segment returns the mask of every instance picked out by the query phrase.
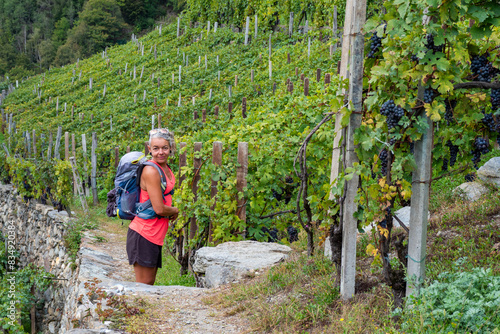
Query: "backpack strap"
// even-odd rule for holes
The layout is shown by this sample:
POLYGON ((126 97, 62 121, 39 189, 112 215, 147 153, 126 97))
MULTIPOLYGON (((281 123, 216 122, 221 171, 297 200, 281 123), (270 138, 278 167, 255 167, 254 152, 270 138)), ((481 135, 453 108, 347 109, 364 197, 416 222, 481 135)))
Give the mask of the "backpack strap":
MULTIPOLYGON (((157 164, 153 162, 147 161, 142 164, 139 168, 137 172, 137 177, 136 181, 139 188, 140 186, 140 180, 144 166, 151 166, 156 168, 160 175, 161 183, 162 195, 164 200, 166 195, 174 195, 174 190, 173 190, 167 194, 164 193, 167 185, 166 176, 162 168, 157 165, 157 164)), ((158 217, 152 208, 152 204, 150 198, 146 202, 140 203, 136 203, 136 214, 139 218, 146 219, 150 219, 156 217, 158 217)))
POLYGON ((153 162, 149 161, 146 161, 138 168, 137 173, 136 183, 138 187, 140 186, 140 182, 144 166, 151 166, 155 168, 159 172, 161 181, 161 186, 162 194, 163 196, 167 186, 166 176, 163 170, 163 169, 153 162))

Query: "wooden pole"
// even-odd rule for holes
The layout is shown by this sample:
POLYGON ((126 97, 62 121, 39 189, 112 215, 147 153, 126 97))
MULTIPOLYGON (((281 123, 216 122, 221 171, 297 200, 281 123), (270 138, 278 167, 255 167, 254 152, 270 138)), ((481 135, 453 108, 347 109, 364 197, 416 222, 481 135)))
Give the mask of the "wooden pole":
POLYGON ((219 113, 219 107, 217 104, 214 108, 214 115, 216 119, 218 119, 219 113))
POLYGON ((205 123, 206 121, 206 109, 202 109, 202 122, 205 123))
POLYGON ((257 14, 255 14, 254 25, 254 38, 256 41, 258 34, 258 18, 257 14))
POLYGON ((291 35, 292 37, 293 29, 293 23, 294 13, 292 12, 290 12, 289 25, 288 33, 290 37, 291 35))
POLYGON ((244 45, 248 45, 249 30, 249 26, 250 22, 249 16, 247 16, 246 19, 245 34, 245 38, 244 45))
POLYGON ((230 116, 231 118, 232 116, 232 114, 233 104, 234 103, 230 102, 228 104, 228 112, 230 116))
POLYGON ((115 158, 114 167, 117 168, 119 163, 120 158, 119 155, 119 147, 115 147, 114 149, 115 153, 115 158))
POLYGON ((65 137, 65 160, 69 161, 69 132, 65 132, 64 139, 65 137))
POLYGON ((93 200, 93 204, 96 205, 98 204, 98 198, 96 181, 97 171, 97 158, 96 154, 97 146, 97 135, 94 131, 92 134, 92 141, 91 162, 91 184, 93 200))
MULTIPOLYGON (((197 157, 197 152, 200 152, 202 148, 202 142, 195 142, 194 147, 194 155, 193 166, 195 175, 193 179, 192 191, 194 195, 194 202, 196 202, 198 198, 197 192, 198 190, 198 183, 200 179, 200 170, 202 161, 201 157, 197 157)), ((193 239, 196 235, 197 229, 197 225, 196 218, 194 215, 190 220, 189 239, 193 239)))
POLYGON ((237 176, 237 180, 236 187, 238 192, 237 207, 237 212, 238 218, 246 224, 246 200, 243 195, 244 190, 247 186, 247 182, 246 178, 248 171, 248 142, 239 142, 238 145, 238 159, 237 176))
MULTIPOLYGON (((362 102, 363 51, 364 46, 362 30, 366 17, 366 0, 348 0, 346 7, 346 15, 344 27, 344 40, 342 52, 342 63, 341 78, 348 78, 347 69, 349 65, 349 99, 353 109, 344 140, 345 144, 345 152, 346 168, 352 167, 358 160, 355 152, 354 137, 354 132, 361 124, 362 102)), ((349 299, 353 297, 355 292, 356 254, 357 220, 353 214, 358 210, 354 199, 357 192, 359 177, 355 176, 346 183, 345 199, 342 206, 342 224, 343 228, 342 239, 341 274, 340 291, 343 299, 349 299)), ((336 119, 334 146, 332 157, 331 183, 336 182, 341 169, 340 160, 341 122, 342 114, 338 113, 336 119)))
POLYGON ((85 196, 90 196, 90 190, 88 177, 87 158, 87 152, 86 135, 82 133, 82 147, 83 159, 82 157, 83 162, 85 186, 85 196))
POLYGON ((50 160, 52 156, 52 152, 53 138, 52 132, 49 132, 49 142, 47 152, 47 160, 50 160))
POLYGON ((59 150, 60 146, 60 142, 62 135, 62 128, 60 125, 58 128, 56 140, 54 151, 54 158, 58 160, 60 159, 60 154, 59 150))
POLYGON ((33 157, 36 158, 37 158, 37 154, 36 137, 36 132, 33 128, 32 133, 33 149, 33 157))
POLYGON ((317 68, 316 73, 316 81, 319 82, 320 82, 321 78, 321 69, 319 68, 317 68))
POLYGON ((247 117, 246 113, 247 109, 247 98, 245 97, 243 97, 242 102, 242 118, 246 118, 247 117))
POLYGON ((305 96, 309 96, 309 80, 310 79, 306 78, 304 80, 304 94, 305 96))
MULTIPOLYGON (((218 141, 217 141, 213 143, 213 147, 212 164, 218 167, 222 166, 222 142, 218 141)), ((213 202, 211 209, 213 211, 215 210, 216 202, 216 196, 218 191, 217 189, 218 181, 212 179, 211 184, 211 198, 213 202)), ((209 224, 209 241, 212 242, 213 226, 212 221, 210 221, 209 224)))

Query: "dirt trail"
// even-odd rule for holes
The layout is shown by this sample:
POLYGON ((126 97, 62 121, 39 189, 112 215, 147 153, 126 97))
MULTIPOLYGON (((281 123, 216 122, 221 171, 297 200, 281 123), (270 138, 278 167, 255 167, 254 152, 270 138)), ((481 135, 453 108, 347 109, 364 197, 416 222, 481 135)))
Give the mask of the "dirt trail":
POLYGON ((106 276, 118 283, 114 285, 123 286, 124 295, 135 297, 139 297, 147 301, 143 318, 144 324, 137 324, 137 328, 147 328, 143 333, 210 333, 225 334, 248 333, 249 324, 248 320, 235 315, 230 316, 208 304, 204 299, 214 294, 221 293, 224 288, 212 289, 204 289, 191 287, 173 286, 150 286, 135 283, 133 268, 128 263, 125 245, 127 228, 114 223, 108 223, 88 234, 81 246, 110 255, 113 259, 113 270, 106 276), (92 235, 97 236, 92 242, 92 235))

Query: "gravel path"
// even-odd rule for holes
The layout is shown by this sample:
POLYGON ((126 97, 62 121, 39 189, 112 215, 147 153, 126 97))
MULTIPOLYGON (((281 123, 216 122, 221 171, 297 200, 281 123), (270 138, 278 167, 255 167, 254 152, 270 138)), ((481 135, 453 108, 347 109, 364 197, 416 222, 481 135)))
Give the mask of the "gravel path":
POLYGON ((205 301, 204 299, 215 294, 223 293, 224 288, 204 289, 192 287, 172 286, 150 286, 134 282, 133 268, 128 263, 125 247, 125 234, 124 229, 105 225, 101 230, 92 231, 92 234, 86 232, 86 236, 82 242, 82 247, 107 254, 113 258, 112 264, 113 268, 101 285, 106 286, 107 290, 133 297, 139 297, 148 302, 149 306, 145 307, 148 329, 145 333, 206 333, 223 334, 250 333, 248 320, 235 315, 229 316, 223 310, 219 310, 205 301), (105 242, 94 242, 91 234, 106 238, 105 242))

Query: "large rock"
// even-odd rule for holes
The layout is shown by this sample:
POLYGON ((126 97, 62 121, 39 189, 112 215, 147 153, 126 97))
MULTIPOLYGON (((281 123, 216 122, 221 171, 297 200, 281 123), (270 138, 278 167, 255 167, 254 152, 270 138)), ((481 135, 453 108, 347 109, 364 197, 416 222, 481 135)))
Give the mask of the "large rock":
POLYGON ((484 182, 493 184, 500 187, 500 157, 494 157, 484 164, 477 172, 477 176, 484 182))
POLYGON ((242 241, 238 242, 227 242, 214 247, 203 247, 197 251, 194 258, 193 271, 200 276, 205 276, 205 286, 210 287, 228 283, 234 280, 242 277, 250 271, 266 268, 274 265, 282 261, 287 258, 291 248, 287 246, 274 243, 265 243, 254 241, 242 241))
POLYGON ((462 184, 456 188, 455 188, 454 192, 457 193, 470 201, 474 201, 478 200, 481 196, 485 194, 489 191, 487 187, 486 187, 480 183, 475 181, 473 182, 467 182, 462 184))

